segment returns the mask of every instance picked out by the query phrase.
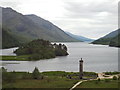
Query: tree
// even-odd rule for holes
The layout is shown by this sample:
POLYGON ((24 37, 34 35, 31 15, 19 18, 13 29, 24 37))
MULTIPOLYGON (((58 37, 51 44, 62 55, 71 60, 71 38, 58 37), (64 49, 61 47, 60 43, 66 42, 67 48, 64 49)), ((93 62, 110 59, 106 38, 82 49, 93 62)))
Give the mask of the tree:
POLYGON ((6 70, 3 66, 2 69, 1 67, 2 73, 7 72, 7 68, 6 70))
POLYGON ((17 53, 15 54, 19 56, 20 55, 27 55, 28 56, 28 60, 37 60, 44 59, 55 58, 57 56, 64 56, 68 55, 67 51, 67 47, 65 45, 59 44, 57 45, 56 43, 52 44, 48 41, 41 39, 36 39, 38 40, 34 40, 30 42, 25 44, 20 47, 15 51, 13 52, 15 53, 17 53))
POLYGON ((61 43, 57 46, 61 49, 62 49, 62 45, 61 43))
POLYGON ((39 79, 39 73, 40 75, 38 68, 36 66, 32 74, 34 80, 35 79, 39 79))
POLYGON ((118 80, 120 80, 120 76, 118 76, 118 80))
POLYGON ((63 47, 65 51, 67 51, 67 47, 63 44, 63 47))
POLYGON ((101 81, 100 77, 99 79, 98 77, 98 81, 101 81))
POLYGON ((113 80, 117 80, 118 78, 115 76, 113 76, 113 80))

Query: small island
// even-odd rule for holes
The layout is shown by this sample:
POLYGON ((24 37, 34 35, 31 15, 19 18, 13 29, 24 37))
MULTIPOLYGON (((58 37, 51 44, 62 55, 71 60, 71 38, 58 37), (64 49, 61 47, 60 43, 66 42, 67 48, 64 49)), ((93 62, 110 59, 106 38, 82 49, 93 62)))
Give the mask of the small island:
POLYGON ((51 44, 52 43, 46 40, 40 39, 36 39, 38 40, 34 40, 30 42, 20 46, 17 50, 14 51, 15 54, 19 57, 23 56, 26 57, 26 60, 35 60, 46 59, 55 58, 57 56, 67 56, 68 55, 67 51, 67 47, 63 44, 55 44, 57 43, 51 44))

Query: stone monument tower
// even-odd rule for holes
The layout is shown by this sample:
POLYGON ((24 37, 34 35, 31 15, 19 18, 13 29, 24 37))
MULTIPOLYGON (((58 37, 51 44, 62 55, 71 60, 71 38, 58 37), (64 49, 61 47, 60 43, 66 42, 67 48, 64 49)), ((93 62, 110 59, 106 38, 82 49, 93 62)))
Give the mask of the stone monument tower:
POLYGON ((79 75, 80 73, 79 78, 82 79, 83 77, 83 61, 81 57, 81 60, 79 62, 79 75))

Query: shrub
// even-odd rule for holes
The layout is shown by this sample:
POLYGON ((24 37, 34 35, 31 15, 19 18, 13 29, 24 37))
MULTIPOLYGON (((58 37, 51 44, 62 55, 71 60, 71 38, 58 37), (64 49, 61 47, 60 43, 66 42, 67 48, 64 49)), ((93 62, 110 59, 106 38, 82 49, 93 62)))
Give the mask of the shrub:
POLYGON ((117 80, 118 78, 115 76, 113 76, 113 80, 117 80))
POLYGON ((2 73, 7 72, 7 68, 6 70, 3 66, 0 70, 2 70, 2 73))
POLYGON ((35 79, 39 79, 39 73, 40 75, 38 68, 36 66, 32 74, 34 80, 35 79))
POLYGON ((99 79, 98 77, 98 81, 101 81, 100 77, 99 79))
POLYGON ((118 80, 120 80, 120 76, 118 76, 118 80))

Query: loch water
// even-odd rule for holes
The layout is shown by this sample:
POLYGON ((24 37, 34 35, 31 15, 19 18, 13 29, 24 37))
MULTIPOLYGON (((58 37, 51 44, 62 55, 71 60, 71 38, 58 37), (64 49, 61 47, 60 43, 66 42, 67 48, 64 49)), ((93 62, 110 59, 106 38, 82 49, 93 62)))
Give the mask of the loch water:
MULTIPOLYGON (((41 72, 46 71, 61 71, 78 72, 79 70, 79 61, 82 57, 83 58, 84 64, 84 71, 95 72, 99 72, 114 71, 118 71, 118 48, 114 47, 110 47, 107 45, 96 45, 90 44, 86 42, 65 42, 67 43, 62 43, 64 44, 68 47, 68 51, 69 55, 68 56, 64 56, 58 57, 51 59, 47 59, 35 61, 1 61, 0 62, 2 62, 2 66, 6 68, 9 71, 21 71, 32 72, 36 66, 37 67, 41 72)), ((9 49, 2 49, 3 55, 16 55, 12 53, 14 52, 13 51, 18 48, 13 48, 9 49)))

